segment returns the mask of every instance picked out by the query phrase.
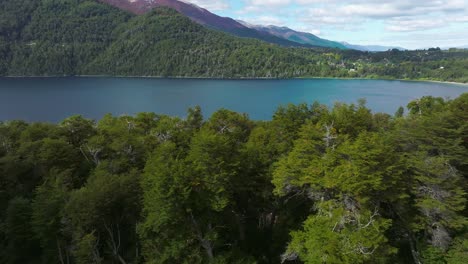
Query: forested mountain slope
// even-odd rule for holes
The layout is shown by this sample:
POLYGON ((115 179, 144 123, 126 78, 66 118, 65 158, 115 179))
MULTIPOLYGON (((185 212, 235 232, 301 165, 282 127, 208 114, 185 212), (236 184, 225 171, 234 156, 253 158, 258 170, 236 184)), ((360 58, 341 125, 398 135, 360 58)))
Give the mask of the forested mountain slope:
POLYGON ((278 46, 259 41, 234 37, 221 32, 209 30, 170 9, 164 8, 158 8, 148 14, 134 18, 123 27, 117 29, 114 33, 118 37, 109 47, 106 51, 96 58, 85 71, 89 73, 100 71, 105 74, 129 75, 174 76, 196 76, 243 77, 264 76, 268 77, 285 76, 292 76, 312 60, 278 46))
POLYGON ((1 30, 0 45, 3 49, 3 56, 2 61, 6 62, 7 66, 3 68, 2 75, 69 75, 82 73, 86 66, 108 47, 117 37, 112 33, 116 28, 129 20, 132 16, 108 6, 91 1, 53 0, 7 0, 1 2, 0 25, 1 30))
POLYGON ((310 33, 304 32, 296 31, 287 27, 282 27, 271 25, 266 26, 258 25, 247 25, 262 32, 264 32, 292 41, 299 43, 312 45, 314 46, 323 47, 344 49, 348 49, 346 46, 338 42, 332 41, 325 39, 320 38, 310 33))
POLYGON ((253 40, 238 38, 219 32, 207 29, 193 22, 171 9, 159 8, 143 16, 135 16, 112 7, 92 1, 53 0, 31 1, 24 0, 18 1, 8 0, 2 3, 1 26, 2 38, 0 42, 2 53, 2 75, 77 75, 90 74, 176 76, 209 76, 224 77, 259 76, 270 77, 298 75, 307 60, 298 54, 294 54, 277 46, 253 40), (26 6, 31 6, 26 10, 19 10, 19 16, 9 13, 26 6))
POLYGON ((0 76, 43 76, 86 75, 188 77, 244 78, 253 77, 283 78, 294 77, 341 77, 415 79, 468 82, 468 51, 461 50, 443 51, 436 49, 417 51, 392 51, 377 53, 360 52, 351 50, 296 48, 287 48, 252 39, 235 37, 218 31, 208 29, 171 9, 165 8, 158 8, 144 15, 136 16, 116 8, 90 0, 2 0, 0 4, 0 76))
POLYGON ((301 43, 293 41, 259 30, 247 27, 232 18, 219 16, 207 10, 189 2, 174 0, 114 0, 98 0, 101 2, 109 4, 136 14, 144 14, 158 7, 168 7, 176 10, 180 13, 188 17, 193 21, 208 28, 219 30, 236 36, 258 39, 271 43, 285 46, 302 47, 300 46, 311 47, 317 46, 306 43, 301 43))
POLYGON ((286 106, 278 109, 270 122, 254 122, 245 115, 221 109, 205 120, 199 108, 190 109, 185 119, 149 113, 116 117, 108 115, 97 122, 78 116, 71 117, 56 125, 15 121, 0 123, 0 263, 9 264, 74 263, 78 264, 111 263, 277 264, 281 263, 332 264, 388 263, 459 264, 466 263, 468 249, 466 197, 468 170, 468 93, 449 102, 441 98, 425 97, 408 104, 409 113, 403 117, 403 107, 393 116, 370 112, 363 101, 350 105, 337 103, 332 109, 318 103, 286 106))

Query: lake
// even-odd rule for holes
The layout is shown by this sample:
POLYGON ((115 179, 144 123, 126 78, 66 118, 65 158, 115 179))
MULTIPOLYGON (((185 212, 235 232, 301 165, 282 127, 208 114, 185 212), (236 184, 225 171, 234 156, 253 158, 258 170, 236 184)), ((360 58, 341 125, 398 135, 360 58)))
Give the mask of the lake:
POLYGON ((338 101, 350 103, 356 102, 360 98, 367 98, 368 106, 375 112, 384 112, 393 114, 399 106, 405 106, 412 100, 428 95, 454 98, 468 91, 468 86, 442 83, 371 80, 309 79, 269 80, 226 80, 180 79, 128 78, 100 78, 69 77, 65 78, 0 78, 0 120, 8 120, 19 119, 27 121, 40 121, 57 122, 71 115, 80 114, 89 118, 98 119, 107 113, 118 115, 142 112, 153 112, 184 117, 189 107, 200 105, 206 117, 218 109, 225 108, 240 112, 248 113, 251 118, 257 120, 269 120, 278 106, 290 103, 312 103, 316 101, 329 105, 338 101))

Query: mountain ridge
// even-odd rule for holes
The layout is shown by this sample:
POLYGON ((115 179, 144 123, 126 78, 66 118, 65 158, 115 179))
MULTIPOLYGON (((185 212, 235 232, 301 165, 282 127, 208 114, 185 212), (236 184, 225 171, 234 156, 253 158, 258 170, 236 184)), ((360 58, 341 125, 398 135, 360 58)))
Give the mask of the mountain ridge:
POLYGON ((352 44, 347 42, 341 41, 343 42, 339 42, 348 48, 361 51, 376 52, 388 51, 389 50, 396 49, 402 51, 407 50, 406 48, 394 46, 371 45, 364 45, 352 44))
POLYGON ((204 8, 184 0, 96 0, 99 2, 105 3, 138 15, 142 15, 157 7, 163 6, 171 8, 188 17, 193 21, 206 27, 232 34, 239 37, 254 38, 267 42, 284 46, 297 47, 316 47, 346 49, 353 49, 361 51, 374 52, 386 51, 393 49, 406 50, 405 48, 388 46, 372 45, 357 45, 348 43, 329 40, 321 38, 309 32, 304 32, 295 30, 288 27, 272 25, 255 25, 228 17, 223 17, 211 12, 204 8))
POLYGON ((299 47, 315 47, 312 45, 299 43, 275 36, 271 34, 246 27, 232 18, 219 16, 205 9, 194 4, 183 1, 175 0, 97 0, 100 2, 111 5, 138 15, 141 15, 146 13, 157 7, 169 7, 188 17, 193 21, 206 27, 229 33, 236 36, 259 39, 267 42, 284 46, 299 47))
POLYGON ((303 32, 294 30, 288 27, 283 26, 269 25, 265 26, 261 25, 254 25, 247 23, 243 21, 239 21, 246 26, 264 32, 292 41, 303 44, 307 44, 317 46, 343 49, 347 49, 347 47, 341 43, 329 40, 323 39, 311 33, 307 32, 303 32))

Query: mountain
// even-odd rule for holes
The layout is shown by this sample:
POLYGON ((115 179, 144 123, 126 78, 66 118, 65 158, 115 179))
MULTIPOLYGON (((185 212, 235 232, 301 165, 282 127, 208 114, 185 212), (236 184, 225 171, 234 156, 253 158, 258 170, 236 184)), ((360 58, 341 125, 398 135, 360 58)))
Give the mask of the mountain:
POLYGON ((217 30, 212 30, 197 23, 173 9, 165 7, 157 7, 141 15, 136 15, 93 0, 1 0, 0 17, 0 76, 70 76, 83 75, 128 76, 191 77, 222 78, 255 78, 324 77, 342 77, 414 79, 433 79, 443 81, 466 82, 467 52, 463 51, 446 52, 438 50, 370 53, 351 50, 342 50, 304 49, 283 47, 254 39, 237 37, 217 30), (441 64, 445 70, 440 71, 441 64))
POLYGON ((291 49, 248 38, 241 38, 219 31, 209 29, 196 23, 172 9, 164 7, 158 7, 143 15, 136 17, 115 31, 117 37, 110 46, 85 68, 86 73, 99 72, 106 75, 155 76, 198 77, 219 77, 234 78, 264 76, 270 77, 293 76, 293 73, 314 60, 310 57, 306 59, 300 54, 291 49))
POLYGON ((242 21, 238 21, 248 27, 255 29, 259 31, 268 33, 287 40, 293 41, 298 43, 324 47, 344 49, 347 49, 347 47, 341 43, 328 40, 320 38, 310 33, 304 32, 296 31, 287 27, 280 27, 272 25, 267 26, 257 25, 253 25, 246 23, 242 21))
POLYGON ((390 50, 395 49, 402 50, 407 50, 407 49, 400 47, 389 46, 371 45, 358 45, 352 44, 345 42, 341 42, 341 44, 350 49, 358 50, 360 51, 377 52, 381 52, 390 50))
POLYGON ((135 15, 105 4, 90 0, 2 0, 0 11, 0 76, 60 76, 83 75, 132 76, 203 77, 234 78, 263 77, 275 77, 282 78, 303 75, 314 75, 318 68, 307 65, 314 65, 321 56, 318 50, 287 48, 250 38, 241 38, 219 31, 206 28, 174 10, 166 7, 157 7, 141 15, 135 15))
POLYGON ((289 40, 268 33, 247 27, 232 18, 222 17, 212 13, 205 9, 193 4, 187 2, 175 0, 97 0, 99 1, 139 15, 144 14, 157 7, 163 6, 172 8, 176 10, 180 13, 188 17, 192 20, 204 26, 232 34, 237 36, 244 37, 253 38, 284 46, 307 47, 314 46, 289 40))

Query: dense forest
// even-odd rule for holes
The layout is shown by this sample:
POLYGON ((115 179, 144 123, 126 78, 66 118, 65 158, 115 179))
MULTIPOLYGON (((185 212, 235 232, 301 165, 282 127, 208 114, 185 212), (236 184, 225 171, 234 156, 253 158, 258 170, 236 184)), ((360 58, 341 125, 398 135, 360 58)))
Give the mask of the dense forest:
POLYGON ((364 99, 355 104, 336 103, 332 108, 317 103, 281 106, 274 114, 271 121, 251 121, 247 115, 222 109, 205 119, 199 106, 189 109, 185 119, 149 113, 118 117, 107 115, 97 122, 78 116, 69 117, 58 124, 11 121, 0 123, 0 264, 71 263, 84 264, 97 263, 318 263, 389 263, 457 264, 468 263, 468 239, 466 197, 468 170, 468 93, 453 100, 424 97, 398 109, 394 116, 370 112, 364 99))
POLYGON ((87 75, 133 76, 241 78, 265 77, 270 78, 309 77, 380 78, 468 82, 468 50, 457 50, 443 51, 439 49, 408 51, 391 50, 387 52, 373 53, 350 50, 298 48, 287 48, 251 39, 236 37, 202 27, 173 10, 165 8, 158 8, 146 15, 136 16, 118 9, 90 0, 1 0, 0 5, 0 76, 54 76, 87 75))

